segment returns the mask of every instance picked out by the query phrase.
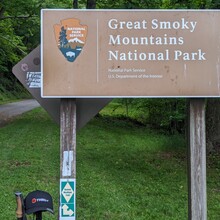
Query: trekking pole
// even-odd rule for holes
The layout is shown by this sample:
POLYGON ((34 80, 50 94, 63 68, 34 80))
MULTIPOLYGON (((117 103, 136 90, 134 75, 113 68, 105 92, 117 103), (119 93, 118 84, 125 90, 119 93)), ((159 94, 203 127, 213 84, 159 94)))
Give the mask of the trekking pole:
POLYGON ((42 212, 40 211, 38 212, 36 212, 36 220, 42 220, 42 212))
POLYGON ((21 192, 16 192, 15 194, 16 198, 17 206, 16 212, 17 220, 27 220, 25 215, 23 203, 23 197, 21 192))

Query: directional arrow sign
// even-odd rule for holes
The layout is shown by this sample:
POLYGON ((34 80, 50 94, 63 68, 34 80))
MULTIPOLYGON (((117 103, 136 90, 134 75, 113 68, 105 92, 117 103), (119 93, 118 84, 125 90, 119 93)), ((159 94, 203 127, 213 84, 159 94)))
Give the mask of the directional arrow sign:
POLYGON ((68 216, 73 216, 74 212, 68 205, 64 204, 62 207, 63 211, 63 215, 68 216))
MULTIPOLYGON (((41 98, 41 69, 40 46, 39 46, 17 64, 13 68, 12 72, 24 86, 40 104, 51 116, 57 123, 60 123, 60 99, 55 98, 51 99, 47 98, 41 98)), ((93 98, 87 98, 83 99, 81 98, 76 100, 77 108, 77 131, 82 127, 92 118, 107 104, 113 99, 109 98, 101 98, 97 99, 93 98)))

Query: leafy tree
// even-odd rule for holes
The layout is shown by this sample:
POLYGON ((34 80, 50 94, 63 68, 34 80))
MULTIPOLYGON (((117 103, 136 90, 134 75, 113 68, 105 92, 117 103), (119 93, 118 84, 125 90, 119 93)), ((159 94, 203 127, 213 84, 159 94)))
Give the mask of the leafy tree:
POLYGON ((96 1, 97 7, 97 8, 112 9, 148 9, 153 9, 160 8, 161 3, 162 5, 162 0, 157 0, 153 1, 147 0, 138 0, 140 1, 134 0, 120 0, 116 1, 112 0, 104 0, 100 1, 96 1))
POLYGON ((78 0, 73 0, 73 7, 74 9, 78 9, 78 0))
POLYGON ((87 0, 87 4, 86 8, 89 9, 95 9, 96 7, 96 0, 87 0))
POLYGON ((2 1, 0 4, 0 73, 1 79, 0 77, 1 88, 9 89, 13 90, 13 86, 12 82, 14 82, 14 78, 11 74, 7 74, 11 69, 14 63, 18 62, 25 54, 26 56, 26 48, 23 42, 23 38, 22 37, 17 35, 15 29, 14 25, 14 21, 11 16, 6 9, 7 9, 8 5, 6 4, 2 4, 6 1, 2 1))
POLYGON ((220 9, 220 1, 218 0, 215 0, 211 1, 211 7, 209 8, 214 9, 220 9))

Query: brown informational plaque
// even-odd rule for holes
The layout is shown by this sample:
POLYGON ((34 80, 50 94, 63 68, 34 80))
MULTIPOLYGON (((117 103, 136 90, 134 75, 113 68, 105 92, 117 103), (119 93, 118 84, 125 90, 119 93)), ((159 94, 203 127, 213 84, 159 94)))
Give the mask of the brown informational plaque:
POLYGON ((42 41, 41 45, 42 57, 42 69, 43 76, 42 97, 220 97, 220 10, 118 10, 44 10, 42 12, 42 41))

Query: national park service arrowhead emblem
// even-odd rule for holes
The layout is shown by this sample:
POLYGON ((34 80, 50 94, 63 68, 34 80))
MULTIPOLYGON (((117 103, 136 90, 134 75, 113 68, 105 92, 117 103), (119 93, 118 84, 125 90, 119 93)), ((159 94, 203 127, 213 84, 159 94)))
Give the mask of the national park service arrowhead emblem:
POLYGON ((72 18, 70 19, 61 20, 61 24, 55 24, 54 27, 54 31, 57 45, 59 49, 66 59, 70 62, 74 62, 76 59, 80 54, 86 42, 86 40, 88 28, 86 25, 81 25, 79 19, 72 18))

